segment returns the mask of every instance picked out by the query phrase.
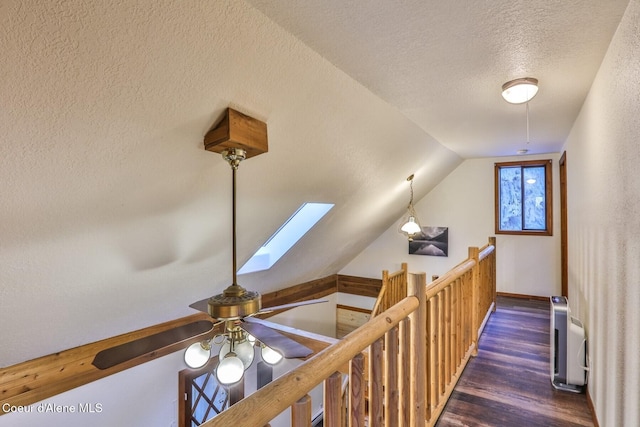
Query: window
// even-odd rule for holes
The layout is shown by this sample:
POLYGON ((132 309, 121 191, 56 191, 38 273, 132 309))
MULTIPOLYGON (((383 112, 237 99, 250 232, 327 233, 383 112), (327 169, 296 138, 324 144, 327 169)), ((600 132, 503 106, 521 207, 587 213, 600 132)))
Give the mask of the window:
POLYGON ((305 203, 274 233, 242 267, 237 274, 245 274, 269 269, 305 234, 335 205, 333 204, 319 203, 305 203))
POLYGON ((214 417, 228 407, 229 403, 229 397, 226 389, 218 384, 214 372, 214 368, 218 358, 214 356, 203 368, 196 370, 185 369, 179 373, 179 402, 180 426, 187 427, 196 427, 208 420, 214 417))
POLYGON ((495 232, 499 234, 552 235, 552 197, 551 160, 535 160, 529 161, 495 163, 495 232))

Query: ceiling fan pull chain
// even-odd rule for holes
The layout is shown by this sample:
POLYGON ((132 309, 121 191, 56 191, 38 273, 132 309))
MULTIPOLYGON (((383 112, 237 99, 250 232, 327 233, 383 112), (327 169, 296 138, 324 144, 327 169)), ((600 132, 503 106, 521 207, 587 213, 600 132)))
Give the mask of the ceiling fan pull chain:
POLYGON ((526 143, 528 144, 530 143, 529 126, 529 102, 526 102, 526 143))

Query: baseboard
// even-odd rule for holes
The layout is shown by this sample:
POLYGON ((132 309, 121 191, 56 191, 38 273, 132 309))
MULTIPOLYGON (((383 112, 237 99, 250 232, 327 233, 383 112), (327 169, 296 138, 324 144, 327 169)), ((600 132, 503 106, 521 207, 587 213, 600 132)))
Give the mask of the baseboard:
POLYGON ((599 427, 599 423, 597 417, 594 405, 590 395, 589 389, 588 386, 586 391, 587 403, 592 416, 593 424, 594 422, 594 427, 599 427))
POLYGON ((503 292, 496 292, 497 296, 498 296, 523 299, 535 300, 544 301, 549 301, 549 297, 539 296, 520 294, 509 293, 503 292))

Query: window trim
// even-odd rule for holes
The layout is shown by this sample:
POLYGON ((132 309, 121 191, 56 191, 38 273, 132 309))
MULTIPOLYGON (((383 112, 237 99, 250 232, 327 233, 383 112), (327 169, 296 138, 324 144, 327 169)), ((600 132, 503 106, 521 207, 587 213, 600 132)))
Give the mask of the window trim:
POLYGON ((552 171, 552 159, 543 159, 541 160, 515 161, 495 163, 494 174, 494 206, 495 234, 549 236, 553 236, 553 210, 552 171), (524 167, 537 166, 545 166, 545 188, 546 230, 500 230, 500 209, 499 172, 502 167, 513 167, 516 166, 524 167))

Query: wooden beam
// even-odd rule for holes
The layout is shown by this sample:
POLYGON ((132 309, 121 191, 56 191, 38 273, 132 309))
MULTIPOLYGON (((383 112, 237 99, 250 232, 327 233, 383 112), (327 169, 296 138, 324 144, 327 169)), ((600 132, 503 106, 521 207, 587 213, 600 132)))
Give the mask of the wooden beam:
POLYGON ((380 279, 366 278, 354 276, 342 275, 337 275, 337 291, 339 292, 370 297, 377 298, 380 292, 382 285, 382 280, 380 279))

